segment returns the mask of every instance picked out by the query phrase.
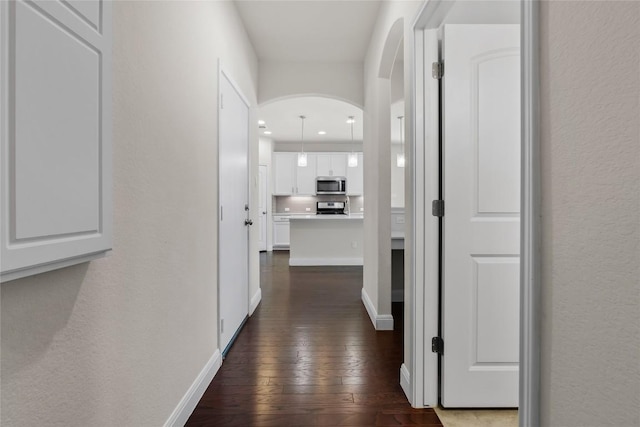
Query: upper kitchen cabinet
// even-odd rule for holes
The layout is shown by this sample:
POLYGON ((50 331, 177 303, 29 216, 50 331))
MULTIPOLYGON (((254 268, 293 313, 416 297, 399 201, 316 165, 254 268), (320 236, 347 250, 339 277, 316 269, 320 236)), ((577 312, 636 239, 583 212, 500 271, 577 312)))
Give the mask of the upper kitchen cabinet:
POLYGON ((317 172, 318 176, 346 176, 347 170, 347 153, 327 153, 325 154, 318 154, 317 159, 317 172))
POLYGON ((6 281, 90 260, 103 255, 112 247, 112 221, 111 74, 112 64, 111 1, 80 0, 50 1, 0 1, 1 60, 0 103, 0 141, 2 156, 1 210, 2 214, 1 280, 6 281))
POLYGON ((315 179, 317 175, 316 168, 316 155, 312 153, 307 153, 307 166, 302 167, 297 165, 297 161, 298 153, 292 152, 275 152, 273 155, 274 168, 274 195, 315 195, 315 179))
POLYGON ((289 152, 275 152, 273 155, 274 187, 274 195, 293 195, 295 192, 295 173, 294 162, 297 158, 297 154, 289 152))
POLYGON ((317 155, 312 153, 307 153, 307 166, 298 166, 297 163, 297 152, 294 160, 296 165, 296 195, 315 195, 316 193, 317 162, 317 155))
POLYGON ((348 167, 346 175, 347 181, 347 194, 351 196, 358 196, 363 195, 364 190, 363 167, 363 153, 357 153, 357 166, 353 167, 348 167))

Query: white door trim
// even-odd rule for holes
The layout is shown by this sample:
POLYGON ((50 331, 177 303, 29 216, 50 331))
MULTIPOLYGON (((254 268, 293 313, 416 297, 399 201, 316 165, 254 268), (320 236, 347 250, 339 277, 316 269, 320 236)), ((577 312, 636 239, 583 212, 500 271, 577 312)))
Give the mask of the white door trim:
MULTIPOLYGON (((431 79, 430 66, 431 58, 425 58, 425 48, 433 38, 437 38, 437 30, 418 29, 414 23, 414 61, 415 67, 412 80, 413 87, 411 103, 413 118, 415 125, 409 137, 414 137, 411 159, 414 173, 413 198, 414 231, 411 279, 411 291, 410 348, 409 387, 404 386, 406 394, 414 407, 433 406, 438 405, 438 357, 430 352, 430 338, 438 335, 438 287, 425 287, 426 283, 437 283, 439 258, 437 241, 439 228, 438 220, 430 214, 430 201, 438 198, 439 174, 437 133, 429 129, 437 129, 439 118, 439 99, 425 100, 425 94, 437 90, 438 82, 431 79), (423 117, 429 117, 427 124, 423 117), (435 245, 425 244, 436 241, 435 245), (433 144, 425 143, 432 140, 433 144)), ((437 51, 432 53, 437 56, 437 51)))
MULTIPOLYGON (((220 301, 221 297, 220 290, 220 285, 221 281, 220 274, 220 217, 221 210, 220 199, 221 182, 220 171, 220 140, 221 138, 220 113, 222 105, 221 84, 223 76, 228 80, 246 106, 250 111, 250 103, 234 79, 226 71, 222 65, 220 59, 218 59, 217 91, 217 151, 217 156, 218 178, 216 200, 217 212, 216 223, 217 243, 216 241, 217 253, 217 268, 216 277, 217 299, 217 345, 220 347, 221 341, 221 318, 220 301)), ((248 166, 247 171, 247 200, 251 209, 251 175, 250 171, 251 163, 251 158, 250 142, 247 141, 248 166)), ((246 302, 248 314, 251 302, 250 288, 251 278, 251 268, 248 269, 247 283, 249 297, 246 302)), ((250 265, 250 234, 247 232, 247 240, 248 254, 247 265, 250 265)), ((224 348, 218 348, 220 352, 224 352, 224 348)), ((251 123, 247 123, 248 128, 251 123)))
MULTIPOLYGON (((261 199, 261 193, 263 184, 260 179, 260 172, 263 167, 265 172, 264 177, 264 186, 265 184, 264 200, 259 200, 257 207, 260 209, 260 204, 264 202, 264 225, 264 250, 267 251, 269 250, 269 235, 268 231, 269 227, 269 209, 268 207, 270 198, 269 191, 269 168, 267 164, 258 164, 258 195, 261 199)), ((258 214, 260 219, 261 217, 262 219, 263 211, 259 209, 258 214)), ((259 250, 262 251, 262 247, 260 245, 259 250)), ((260 234, 259 243, 262 236, 260 234)))
MULTIPOLYGON (((538 56, 539 0, 521 0, 521 59, 522 81, 521 231, 520 388, 519 427, 531 427, 539 425, 540 400, 539 395, 540 359, 539 350, 540 270, 539 177, 539 93, 538 56)), ((410 400, 414 406, 431 406, 438 399, 429 393, 423 395, 425 377, 437 378, 437 370, 432 364, 420 375, 427 355, 425 350, 433 325, 426 326, 423 320, 426 313, 439 310, 437 300, 427 299, 428 288, 425 273, 426 264, 437 265, 437 260, 432 259, 432 252, 427 244, 428 238, 429 201, 438 197, 427 184, 428 177, 416 173, 414 177, 415 223, 422 219, 425 225, 422 230, 417 226, 414 240, 413 287, 411 294, 413 309, 410 328, 411 346, 411 374, 410 400), (426 262, 417 262, 421 255, 426 262)), ((431 58, 424 58, 424 32, 429 28, 438 28, 455 2, 446 0, 430 0, 425 2, 413 25, 415 42, 414 57, 414 74, 411 82, 413 98, 411 107, 415 122, 413 151, 414 171, 431 170, 424 155, 431 147, 419 147, 424 141, 426 125, 423 114, 427 106, 424 95, 424 77, 430 73, 431 58)))
POLYGON ((540 335, 539 331, 540 317, 540 196, 539 91, 539 53, 539 0, 522 0, 521 5, 521 69, 522 77, 521 88, 522 106, 521 191, 521 268, 520 293, 521 297, 520 316, 520 370, 519 427, 540 426, 540 335))

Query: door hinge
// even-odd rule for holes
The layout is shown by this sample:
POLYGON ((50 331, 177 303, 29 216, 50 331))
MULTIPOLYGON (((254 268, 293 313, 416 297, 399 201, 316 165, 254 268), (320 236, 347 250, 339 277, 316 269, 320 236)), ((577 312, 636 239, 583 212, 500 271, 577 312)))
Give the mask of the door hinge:
POLYGON ((434 79, 440 79, 443 77, 444 71, 444 66, 443 62, 433 62, 432 65, 432 75, 434 79))
POLYGON ((432 203, 432 215, 436 217, 443 217, 444 215, 444 200, 433 200, 432 203))
POLYGON ((221 333, 224 333, 224 319, 221 319, 220 323, 221 325, 221 333))
POLYGON ((438 337, 433 337, 432 340, 432 352, 434 353, 443 354, 444 348, 444 344, 442 338, 438 337))

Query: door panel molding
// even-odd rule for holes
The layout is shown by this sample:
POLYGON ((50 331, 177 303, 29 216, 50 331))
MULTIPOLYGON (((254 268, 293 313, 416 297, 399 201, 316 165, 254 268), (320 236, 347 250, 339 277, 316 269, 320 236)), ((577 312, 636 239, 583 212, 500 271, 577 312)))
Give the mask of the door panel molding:
POLYGON ((87 25, 85 17, 73 12, 69 3, 61 1, 0 1, 1 84, 0 88, 2 157, 2 229, 1 234, 2 282, 83 262, 103 256, 112 248, 112 104, 111 95, 112 3, 100 0, 72 1, 88 15, 93 14, 99 32, 87 25))

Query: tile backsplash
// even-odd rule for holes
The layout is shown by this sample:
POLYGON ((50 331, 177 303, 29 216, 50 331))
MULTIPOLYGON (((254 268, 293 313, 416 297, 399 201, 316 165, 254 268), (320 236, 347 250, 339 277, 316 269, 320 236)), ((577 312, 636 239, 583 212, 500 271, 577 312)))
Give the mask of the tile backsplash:
MULTIPOLYGON (((276 213, 316 213, 316 202, 321 201, 345 201, 348 196, 330 195, 325 195, 321 196, 273 196, 273 212, 276 213), (289 207, 289 212, 284 209, 289 207)), ((363 211, 360 209, 364 207, 363 196, 349 196, 350 210, 353 213, 359 213, 363 211)))

